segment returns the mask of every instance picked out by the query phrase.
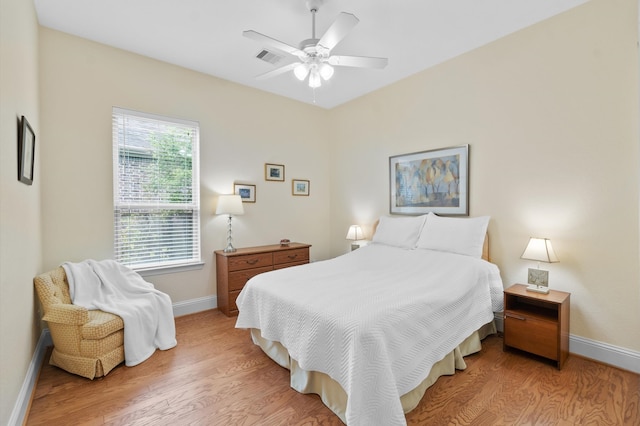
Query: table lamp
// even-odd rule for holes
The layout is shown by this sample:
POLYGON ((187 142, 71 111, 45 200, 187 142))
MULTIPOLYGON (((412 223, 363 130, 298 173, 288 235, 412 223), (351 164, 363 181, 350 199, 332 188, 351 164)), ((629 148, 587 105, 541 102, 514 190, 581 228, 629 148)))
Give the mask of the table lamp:
POLYGON ((349 228, 346 238, 348 240, 355 241, 351 245, 351 249, 352 251, 360 247, 359 246, 359 245, 354 243, 359 240, 360 240, 364 238, 364 234, 361 227, 358 225, 351 225, 349 228))
POLYGON ((538 262, 538 269, 528 268, 528 284, 527 291, 531 291, 546 294, 549 292, 548 285, 548 271, 539 269, 540 267, 540 262, 551 263, 560 262, 552 247, 550 239, 544 238, 539 238, 531 237, 527 246, 520 259, 533 260, 538 262))
POLYGON ((232 244, 232 215, 240 215, 244 214, 242 202, 240 195, 219 195, 216 211, 216 215, 224 214, 228 215, 227 247, 223 251, 227 253, 236 251, 232 244))

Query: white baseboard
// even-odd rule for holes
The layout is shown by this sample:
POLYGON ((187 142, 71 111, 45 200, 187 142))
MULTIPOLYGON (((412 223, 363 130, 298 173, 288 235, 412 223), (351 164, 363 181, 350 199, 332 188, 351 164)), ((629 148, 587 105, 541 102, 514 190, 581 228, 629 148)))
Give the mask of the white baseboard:
POLYGON ((504 320, 503 313, 501 312, 495 312, 494 315, 494 320, 496 327, 497 331, 501 333, 504 332, 504 320))
POLYGON ((582 356, 591 359, 625 370, 640 374, 640 352, 604 343, 573 335, 570 335, 569 341, 570 349, 570 353, 582 356))
POLYGON ((41 334, 37 344, 31 361, 28 368, 24 382, 19 393, 10 418, 9 417, 8 426, 18 426, 24 424, 30 404, 31 396, 34 392, 41 365, 45 356, 47 347, 52 345, 51 336, 48 329, 44 329, 41 334))
POLYGON ((217 308, 217 296, 208 296, 200 298, 192 299, 187 301, 179 302, 173 304, 173 311, 175 317, 191 314, 217 308))

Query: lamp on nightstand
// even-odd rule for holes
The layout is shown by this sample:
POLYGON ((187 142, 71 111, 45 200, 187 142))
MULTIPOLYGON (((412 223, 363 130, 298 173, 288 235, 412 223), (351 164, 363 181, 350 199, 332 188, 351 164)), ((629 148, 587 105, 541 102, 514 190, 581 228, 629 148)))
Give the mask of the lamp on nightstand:
POLYGON ((550 239, 544 238, 537 238, 531 237, 527 246, 520 259, 533 260, 538 262, 538 269, 528 268, 528 284, 527 291, 531 291, 546 294, 549 292, 548 287, 548 271, 540 270, 540 262, 551 263, 560 262, 552 247, 550 239))
POLYGON ((232 244, 232 215, 240 215, 244 214, 242 202, 240 195, 219 195, 216 211, 216 215, 224 214, 228 215, 227 247, 223 251, 227 253, 236 251, 232 244))
POLYGON ((364 234, 360 226, 356 225, 351 225, 349 228, 346 238, 348 240, 354 241, 351 245, 351 249, 352 251, 360 247, 356 242, 360 240, 364 239, 364 234))

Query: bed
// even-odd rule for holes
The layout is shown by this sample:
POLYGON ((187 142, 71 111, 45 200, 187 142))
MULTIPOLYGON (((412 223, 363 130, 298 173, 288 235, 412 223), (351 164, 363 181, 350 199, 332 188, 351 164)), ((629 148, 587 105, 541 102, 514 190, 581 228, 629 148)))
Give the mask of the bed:
POLYGON ((486 235, 489 218, 444 218, 430 214, 416 217, 381 217, 371 244, 333 259, 270 272, 253 277, 245 286, 237 300, 239 311, 236 328, 250 329, 253 341, 273 360, 291 371, 291 386, 300 392, 318 394, 326 405, 347 425, 406 425, 404 414, 417 406, 426 390, 440 376, 466 368, 463 357, 481 349, 481 339, 495 331, 494 312, 502 310, 502 283, 497 266, 489 262, 486 235))

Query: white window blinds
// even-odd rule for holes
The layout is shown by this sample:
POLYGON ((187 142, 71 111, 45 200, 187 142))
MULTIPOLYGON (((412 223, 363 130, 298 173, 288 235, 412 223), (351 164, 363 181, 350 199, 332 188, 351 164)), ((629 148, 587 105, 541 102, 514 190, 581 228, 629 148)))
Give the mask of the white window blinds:
POLYGON ((112 115, 113 131, 114 207, 115 257, 117 261, 136 269, 183 265, 201 261, 200 244, 199 160, 199 123, 163 117, 114 107, 112 115))

